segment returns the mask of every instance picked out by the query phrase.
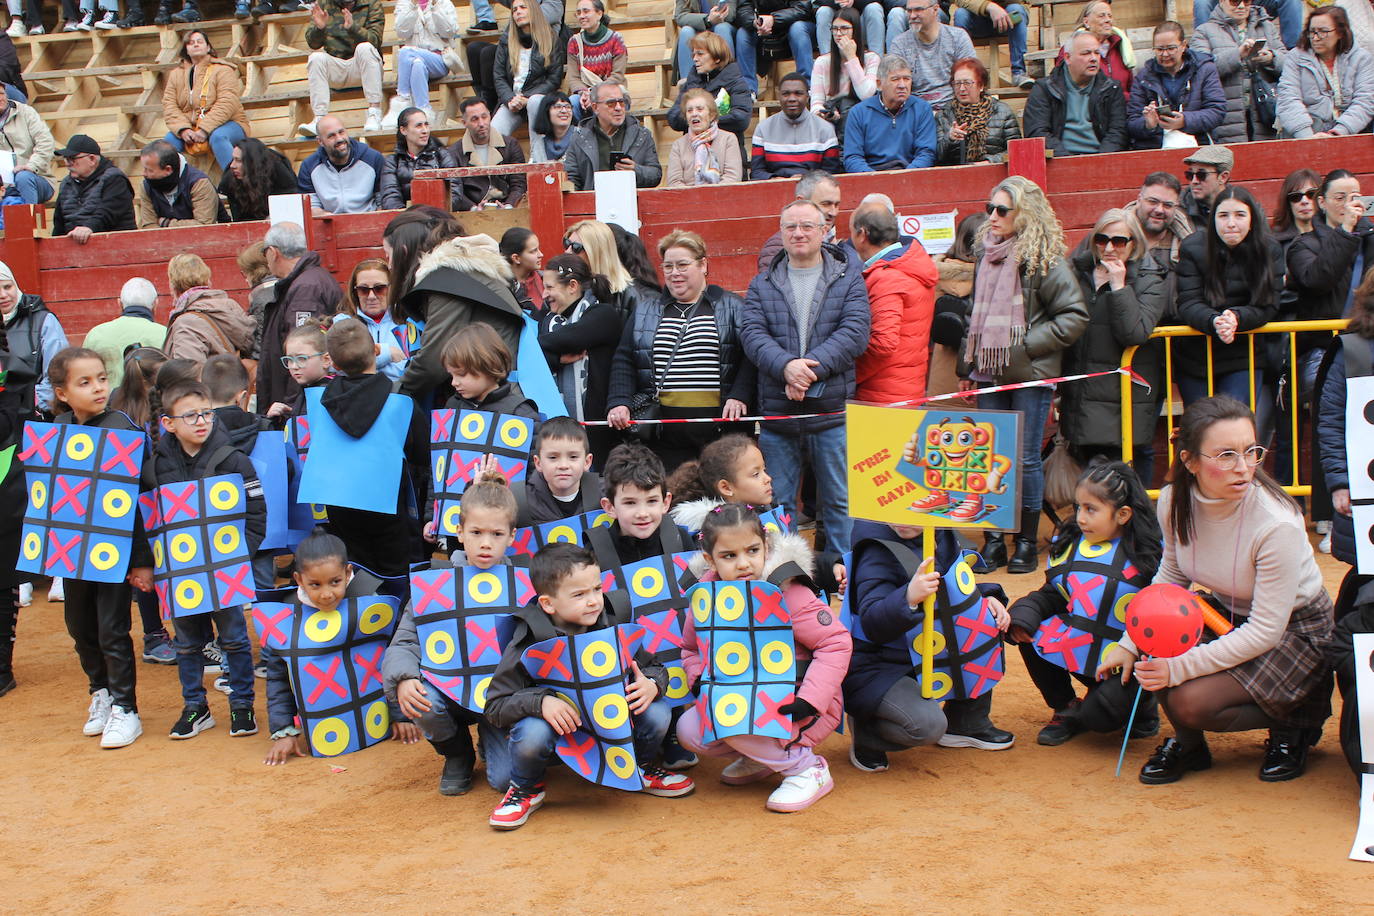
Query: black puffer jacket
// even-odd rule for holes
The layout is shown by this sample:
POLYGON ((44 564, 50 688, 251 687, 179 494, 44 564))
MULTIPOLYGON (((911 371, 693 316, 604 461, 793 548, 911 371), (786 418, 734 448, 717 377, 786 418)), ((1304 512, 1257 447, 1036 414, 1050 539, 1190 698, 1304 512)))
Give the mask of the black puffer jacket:
POLYGON ((132 230, 136 228, 132 186, 125 174, 109 160, 102 157, 93 173, 83 181, 70 174, 61 182, 55 207, 53 236, 63 236, 80 225, 97 232, 132 230))
POLYGON ((249 555, 255 554, 266 533, 267 508, 257 470, 247 454, 234 445, 227 430, 215 421, 203 446, 195 456, 188 456, 174 435, 164 434, 154 447, 151 462, 144 467, 144 484, 148 488, 230 474, 238 474, 243 478, 246 502, 245 538, 249 555))
POLYGON ((687 122, 682 110, 682 98, 688 90, 696 88, 703 89, 718 100, 720 91, 729 92, 730 110, 719 117, 718 126, 722 129, 740 136, 746 131, 752 118, 754 97, 737 64, 732 61, 704 75, 694 69, 686 76, 677 98, 668 112, 667 119, 670 127, 685 134, 688 128, 687 122))
MULTIPOLYGON (((416 170, 457 167, 452 155, 437 138, 431 136, 427 144, 416 157, 410 155, 405 141, 398 139, 395 152, 385 157, 379 181, 377 200, 378 210, 404 209, 411 200, 411 184, 416 170)), ((452 191, 450 185, 450 195, 452 200, 452 191)))
POLYGON ((508 33, 503 33, 497 44, 493 67, 493 80, 499 106, 504 105, 517 94, 523 94, 527 97, 546 94, 556 91, 562 83, 566 65, 566 49, 570 36, 568 29, 561 22, 556 24, 552 50, 547 60, 542 52, 536 48, 531 52, 528 72, 521 86, 514 86, 515 71, 509 56, 508 33))
MULTIPOLYGON (((1261 302, 1255 296, 1256 278, 1246 275, 1240 266, 1224 254, 1225 298, 1224 303, 1213 303, 1208 298, 1206 281, 1208 233, 1200 230, 1181 244, 1176 272, 1177 280, 1177 310, 1182 321, 1212 339, 1213 377, 1247 369, 1249 344, 1239 333, 1259 327, 1274 318, 1278 311, 1278 298, 1283 288, 1284 258, 1281 246, 1271 238, 1266 238, 1272 295, 1261 302), (1229 308, 1238 318, 1238 337, 1229 346, 1217 340, 1212 320, 1229 308)), ((1191 377, 1204 377, 1207 370, 1206 345, 1200 338, 1189 337, 1176 340, 1173 362, 1178 372, 1191 377)), ((1256 365, 1261 368, 1267 366, 1266 348, 1258 345, 1255 349, 1256 365)))
MULTIPOLYGON (((1362 216, 1352 232, 1328 225, 1320 213, 1313 221, 1311 232, 1297 235, 1287 252, 1286 301, 1291 303, 1291 311, 1297 320, 1339 319, 1343 316, 1359 254, 1363 254, 1360 277, 1374 265, 1374 224, 1362 216)), ((1318 331, 1298 336, 1298 348, 1300 352, 1323 346, 1330 340, 1330 333, 1318 331)))

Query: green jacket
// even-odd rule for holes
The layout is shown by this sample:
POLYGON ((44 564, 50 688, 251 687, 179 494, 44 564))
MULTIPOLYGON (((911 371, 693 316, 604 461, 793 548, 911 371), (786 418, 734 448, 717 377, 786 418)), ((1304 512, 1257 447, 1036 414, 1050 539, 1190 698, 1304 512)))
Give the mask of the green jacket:
POLYGON ((310 25, 305 32, 307 45, 313 49, 322 49, 332 56, 346 60, 353 57, 357 46, 367 41, 381 51, 384 26, 384 11, 381 0, 355 0, 352 15, 352 29, 344 27, 344 12, 338 0, 318 0, 318 5, 328 14, 328 25, 323 29, 310 25))
POLYGON ((82 345, 101 354, 105 361, 111 391, 122 382, 126 351, 130 346, 160 349, 163 345, 167 334, 166 327, 138 315, 124 314, 119 317, 94 327, 88 332, 82 345))

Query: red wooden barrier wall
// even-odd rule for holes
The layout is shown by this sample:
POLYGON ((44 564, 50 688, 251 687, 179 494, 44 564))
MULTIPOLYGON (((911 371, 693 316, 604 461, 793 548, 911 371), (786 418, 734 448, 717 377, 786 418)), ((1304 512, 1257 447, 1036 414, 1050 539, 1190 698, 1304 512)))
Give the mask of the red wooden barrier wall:
MULTIPOLYGON (((147 276, 165 294, 158 304, 160 318, 168 308, 165 265, 173 255, 187 250, 200 254, 211 267, 215 283, 246 303, 246 287, 234 261, 239 250, 266 233, 266 222, 95 235, 85 247, 64 238, 33 238, 33 216, 26 206, 5 209, 7 231, 0 252, 25 291, 39 293, 62 320, 70 338, 79 342, 88 328, 117 314, 118 289, 132 276, 147 276)), ((1008 165, 991 164, 840 177, 844 203, 840 230, 847 233, 847 215, 865 194, 878 191, 889 195, 904 214, 959 210, 962 215, 984 205, 989 188, 1008 174, 1025 174, 1043 185, 1072 241, 1076 241, 1104 209, 1133 201, 1144 175, 1161 170, 1181 175, 1183 151, 1152 151, 1044 160, 1039 140, 1014 143, 1008 165)), ((703 234, 711 253, 712 281, 742 291, 754 274, 758 250, 777 227, 779 210, 792 196, 793 181, 775 181, 695 189, 643 191, 639 196, 641 235, 654 255, 658 239, 675 227, 690 228, 703 234)), ((1235 179, 1252 190, 1271 213, 1284 175, 1307 166, 1321 173, 1342 166, 1366 180, 1374 176, 1374 137, 1364 136, 1235 145, 1235 179)), ((307 229, 312 245, 342 284, 358 259, 380 254, 380 234, 394 212, 315 218, 307 229)), ((544 178, 558 167, 525 166, 530 175, 531 225, 540 236, 547 257, 557 252, 562 228, 596 212, 591 192, 558 193, 544 178)), ((433 199, 439 181, 416 180, 416 201, 433 199)))

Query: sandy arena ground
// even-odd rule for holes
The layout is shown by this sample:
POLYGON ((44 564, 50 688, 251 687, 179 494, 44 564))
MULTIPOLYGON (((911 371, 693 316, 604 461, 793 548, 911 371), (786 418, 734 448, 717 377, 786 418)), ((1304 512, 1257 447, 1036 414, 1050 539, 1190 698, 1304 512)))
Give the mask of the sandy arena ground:
MULTIPOLYGON (((598 789, 560 768, 550 779, 547 803, 522 830, 500 835, 485 824, 497 797, 480 777, 466 797, 444 799, 435 792, 440 760, 428 746, 389 743, 337 760, 295 758, 281 768, 265 768, 266 736, 230 739, 224 695, 210 691, 219 726, 185 743, 166 738, 181 706, 175 668, 139 664, 139 692, 145 735, 127 750, 105 751, 81 735, 86 691, 58 607, 46 604, 44 583, 21 615, 15 670, 21 687, 0 701, 0 913, 320 912, 671 913, 1303 913, 1374 912, 1374 866, 1346 859, 1356 824, 1356 793, 1330 721, 1305 778, 1274 785, 1256 780, 1263 732, 1214 737, 1215 767, 1172 786, 1144 787, 1134 777, 1155 741, 1132 742, 1121 778, 1113 777, 1120 736, 1081 736, 1059 748, 1039 747, 1034 736, 1049 715, 1015 656, 997 693, 994 719, 1017 734, 1016 747, 1003 753, 933 748, 893 755, 891 771, 868 776, 851 768, 843 735, 824 742, 837 788, 809 812, 774 815, 762 807, 772 783, 732 789, 716 782, 721 763, 707 760, 691 771, 699 790, 685 799, 662 799, 598 789)), ((1039 575, 1001 577, 1014 598, 1043 582, 1039 575)), ((1344 566, 1320 556, 1333 595, 1344 566)), ((256 709, 265 709, 262 680, 256 709)))

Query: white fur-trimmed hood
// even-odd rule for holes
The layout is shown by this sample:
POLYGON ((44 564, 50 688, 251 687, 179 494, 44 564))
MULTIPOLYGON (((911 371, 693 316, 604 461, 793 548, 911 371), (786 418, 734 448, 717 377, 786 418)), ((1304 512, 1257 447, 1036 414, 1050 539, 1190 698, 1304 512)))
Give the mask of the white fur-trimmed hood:
POLYGON ((500 253, 497 241, 485 233, 471 236, 461 236, 444 241, 422 257, 415 271, 415 283, 419 282, 432 272, 441 268, 448 268, 465 273, 481 275, 508 286, 513 280, 512 270, 500 253))
POLYGON ((676 503, 671 507, 670 514, 675 523, 683 527, 694 534, 700 531, 706 516, 710 511, 724 504, 723 500, 713 497, 703 497, 691 501, 676 503))
MULTIPOLYGON (((779 567, 789 562, 796 563, 808 576, 815 577, 815 556, 810 546, 803 537, 797 534, 770 530, 768 541, 769 550, 764 572, 765 578, 770 575, 779 567)), ((689 564, 690 571, 699 578, 710 568, 705 553, 699 552, 694 555, 689 564)))

